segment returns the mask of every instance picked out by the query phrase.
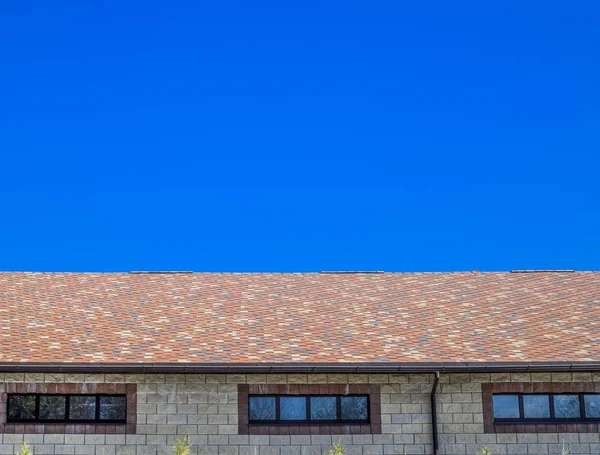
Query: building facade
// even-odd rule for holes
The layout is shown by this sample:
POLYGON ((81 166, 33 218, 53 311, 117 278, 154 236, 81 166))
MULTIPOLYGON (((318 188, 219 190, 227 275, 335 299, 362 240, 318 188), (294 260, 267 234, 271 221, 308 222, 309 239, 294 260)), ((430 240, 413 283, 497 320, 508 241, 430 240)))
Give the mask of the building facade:
MULTIPOLYGON (((100 424, 8 423, 5 410, 1 414, 0 454, 12 454, 18 451, 23 441, 28 441, 36 455, 156 455, 170 453, 175 442, 182 437, 189 437, 193 454, 250 455, 322 455, 340 440, 349 455, 430 454, 434 451, 431 400, 435 374, 113 374, 7 373, 0 375, 1 405, 6 406, 6 397, 12 393, 65 393, 128 392, 127 424, 100 424), (377 422, 366 430, 364 425, 297 425, 248 425, 248 391, 264 390, 265 394, 295 395, 308 394, 336 395, 351 386, 368 394, 378 394, 370 399, 378 404, 371 407, 370 423, 377 422)), ((600 392, 600 373, 580 372, 465 373, 440 375, 436 395, 438 453, 452 455, 474 454, 486 444, 494 454, 559 454, 566 447, 574 454, 599 454, 600 450, 598 423, 575 423, 566 419, 557 424, 516 424, 495 428, 485 427, 491 409, 486 409, 486 388, 493 386, 504 391, 600 392)))

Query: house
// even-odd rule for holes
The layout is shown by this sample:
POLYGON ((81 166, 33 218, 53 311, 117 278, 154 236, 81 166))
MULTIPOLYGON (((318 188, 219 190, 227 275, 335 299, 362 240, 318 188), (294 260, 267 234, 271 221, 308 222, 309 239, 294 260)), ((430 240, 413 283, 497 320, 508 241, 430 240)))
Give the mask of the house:
POLYGON ((189 435, 193 454, 244 455, 320 455, 340 440, 350 455, 423 454, 473 454, 485 444, 495 453, 560 454, 563 442, 573 453, 600 454, 600 272, 527 271, 507 273, 322 273, 288 274, 144 273, 0 273, 0 454, 14 454, 25 439, 37 455, 156 455, 169 453, 177 439, 189 435))

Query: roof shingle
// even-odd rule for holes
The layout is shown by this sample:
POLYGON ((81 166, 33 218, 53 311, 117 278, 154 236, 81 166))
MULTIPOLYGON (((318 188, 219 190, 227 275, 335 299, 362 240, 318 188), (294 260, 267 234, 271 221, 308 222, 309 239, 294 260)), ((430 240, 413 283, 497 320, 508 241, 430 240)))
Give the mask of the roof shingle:
POLYGON ((483 273, 463 272, 425 274, 369 273, 343 274, 252 274, 0 273, 0 362, 166 363, 401 362, 483 362, 600 361, 600 272, 483 273))

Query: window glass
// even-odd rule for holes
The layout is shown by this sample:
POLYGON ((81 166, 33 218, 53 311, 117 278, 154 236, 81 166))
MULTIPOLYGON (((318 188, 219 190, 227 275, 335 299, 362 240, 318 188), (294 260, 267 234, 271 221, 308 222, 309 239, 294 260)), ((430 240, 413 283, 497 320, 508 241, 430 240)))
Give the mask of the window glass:
POLYGON ((276 401, 275 397, 255 397, 250 397, 249 404, 249 420, 276 420, 276 401))
POLYGON ((584 395, 584 399, 585 411, 586 418, 600 418, 600 395, 584 395))
POLYGON ((571 395, 566 394, 562 395, 554 395, 554 414, 556 418, 580 418, 581 416, 580 404, 579 395, 571 395))
POLYGON ((550 418, 549 396, 547 395, 523 395, 523 400, 524 418, 550 418))
POLYGON ((299 397, 280 397, 280 420, 306 420, 307 417, 306 412, 306 403, 307 401, 305 396, 299 397))
POLYGON ((70 419, 75 420, 95 420, 96 416, 96 396, 86 396, 84 395, 80 396, 74 395, 70 397, 70 404, 69 415, 70 419))
POLYGON ((44 420, 65 420, 66 416, 66 396, 54 395, 41 395, 39 405, 39 419, 44 420))
POLYGON ((8 418, 16 420, 34 420, 36 416, 36 395, 9 395, 8 402, 8 418))
POLYGON ((367 397, 363 396, 341 396, 341 416, 342 420, 368 420, 367 397))
POLYGON ((100 396, 100 420, 125 420, 126 416, 126 397, 120 396, 100 396))
POLYGON ((311 420, 337 420, 337 402, 336 397, 322 396, 324 397, 314 396, 310 398, 311 420))
POLYGON ((495 418, 520 418, 519 404, 519 400, 517 395, 493 395, 493 409, 495 418))

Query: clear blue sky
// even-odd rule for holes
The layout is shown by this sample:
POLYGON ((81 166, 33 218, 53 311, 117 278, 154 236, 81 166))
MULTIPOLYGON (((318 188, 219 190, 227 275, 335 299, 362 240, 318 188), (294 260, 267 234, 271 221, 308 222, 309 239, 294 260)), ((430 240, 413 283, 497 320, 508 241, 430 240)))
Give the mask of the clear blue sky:
POLYGON ((0 2, 0 270, 73 271, 182 270, 211 271, 278 271, 371 270, 402 271, 500 270, 532 268, 600 269, 600 4, 595 1, 422 2, 284 1, 252 2, 214 1, 6 1, 0 2))

